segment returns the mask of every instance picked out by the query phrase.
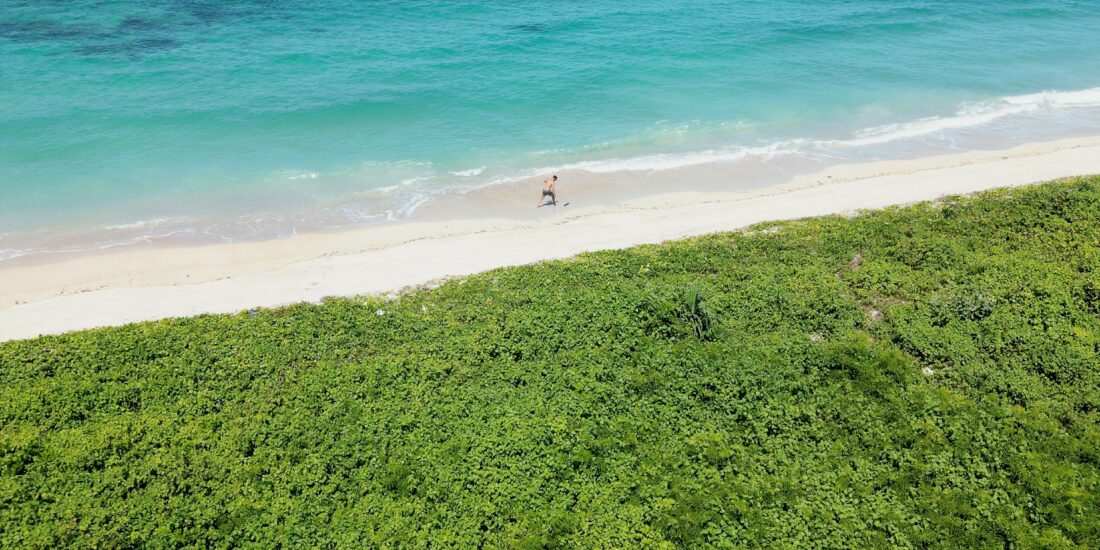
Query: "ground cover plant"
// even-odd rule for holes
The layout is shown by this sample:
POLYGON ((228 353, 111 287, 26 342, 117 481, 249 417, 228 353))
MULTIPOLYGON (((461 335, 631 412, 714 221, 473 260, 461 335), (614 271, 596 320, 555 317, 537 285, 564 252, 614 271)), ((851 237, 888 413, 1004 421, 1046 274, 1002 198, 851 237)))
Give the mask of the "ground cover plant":
POLYGON ((494 271, 387 299, 353 298, 277 309, 147 323, 0 344, 0 547, 24 547, 600 547, 1100 547, 1100 178, 1082 178, 863 214, 769 224, 743 231, 494 271))

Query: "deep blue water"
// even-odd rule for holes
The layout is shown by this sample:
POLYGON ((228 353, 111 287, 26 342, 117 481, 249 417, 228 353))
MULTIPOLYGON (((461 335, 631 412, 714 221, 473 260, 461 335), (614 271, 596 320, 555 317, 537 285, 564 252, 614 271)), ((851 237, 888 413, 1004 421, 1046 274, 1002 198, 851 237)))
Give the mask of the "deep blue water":
POLYGON ((59 244, 56 235, 84 235, 82 247, 169 233, 232 239, 281 235, 297 229, 398 219, 445 188, 470 189, 562 169, 599 174, 668 170, 705 162, 736 162, 747 155, 821 153, 824 147, 847 158, 860 158, 861 147, 873 146, 878 157, 888 143, 955 139, 955 134, 1018 132, 1022 140, 1035 128, 1083 131, 1095 126, 1100 93, 1100 1, 734 0, 736 1, 360 2, 345 0, 279 1, 202 1, 0 0, 0 259, 59 244))

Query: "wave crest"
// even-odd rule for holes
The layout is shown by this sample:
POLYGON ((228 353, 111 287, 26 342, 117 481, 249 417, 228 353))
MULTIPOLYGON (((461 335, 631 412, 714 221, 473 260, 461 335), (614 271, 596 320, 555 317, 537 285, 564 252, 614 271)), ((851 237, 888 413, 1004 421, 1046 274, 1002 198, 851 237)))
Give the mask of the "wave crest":
POLYGON ((841 139, 791 139, 753 147, 740 146, 671 154, 660 154, 577 162, 543 169, 541 171, 581 170, 592 173, 606 173, 624 171, 653 171, 668 170, 713 163, 735 161, 750 157, 758 157, 767 160, 783 155, 798 155, 806 157, 816 157, 831 151, 883 145, 898 141, 932 136, 940 133, 985 125, 1006 117, 1043 111, 1073 108, 1100 107, 1100 87, 1074 91, 1048 91, 1031 94, 1001 97, 988 101, 967 103, 960 106, 953 115, 928 117, 860 129, 852 133, 852 137, 841 139))

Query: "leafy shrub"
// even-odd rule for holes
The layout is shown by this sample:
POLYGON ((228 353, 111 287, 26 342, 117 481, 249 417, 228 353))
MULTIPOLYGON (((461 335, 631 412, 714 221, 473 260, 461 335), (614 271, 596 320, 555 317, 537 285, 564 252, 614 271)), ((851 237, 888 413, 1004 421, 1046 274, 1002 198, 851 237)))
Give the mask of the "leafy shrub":
POLYGON ((1084 303, 1086 310, 1094 314, 1100 314, 1100 277, 1095 278, 1087 281, 1084 286, 1084 303))
POLYGON ((0 548, 78 547, 686 547, 1100 548, 1100 321, 1096 272, 1100 235, 1100 177, 1080 179, 953 199, 942 208, 925 205, 771 225, 768 232, 722 234, 493 271, 393 298, 344 298, 248 313, 167 320, 0 344, 0 548), (864 307, 882 312, 876 323, 866 323, 864 307))
POLYGON ((940 296, 934 299, 931 304, 934 311, 934 322, 936 326, 944 326, 954 320, 971 321, 979 321, 989 316, 993 311, 996 300, 987 293, 980 290, 969 288, 965 288, 954 292, 945 297, 940 296))

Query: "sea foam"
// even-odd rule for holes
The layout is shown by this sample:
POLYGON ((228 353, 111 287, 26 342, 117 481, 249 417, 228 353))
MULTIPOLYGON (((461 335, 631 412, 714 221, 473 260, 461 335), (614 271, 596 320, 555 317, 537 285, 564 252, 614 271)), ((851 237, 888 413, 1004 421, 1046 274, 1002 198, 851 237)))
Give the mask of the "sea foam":
POLYGON ((472 177, 477 176, 483 173, 487 166, 481 166, 481 167, 458 171, 448 172, 452 175, 460 177, 472 177))
MULTIPOLYGON (((852 132, 850 137, 831 139, 794 138, 757 146, 734 146, 676 153, 644 155, 575 162, 546 167, 523 174, 521 178, 543 173, 572 170, 601 174, 635 171, 644 172, 671 170, 707 164, 739 161, 749 157, 771 160, 781 156, 795 155, 806 158, 821 158, 838 149, 857 149, 934 136, 954 131, 975 128, 1012 116, 1076 108, 1100 107, 1100 87, 1074 91, 1049 91, 1031 94, 1001 97, 985 101, 963 103, 952 115, 927 117, 859 129, 852 132)), ((513 181, 518 178, 502 178, 500 182, 513 181)))

